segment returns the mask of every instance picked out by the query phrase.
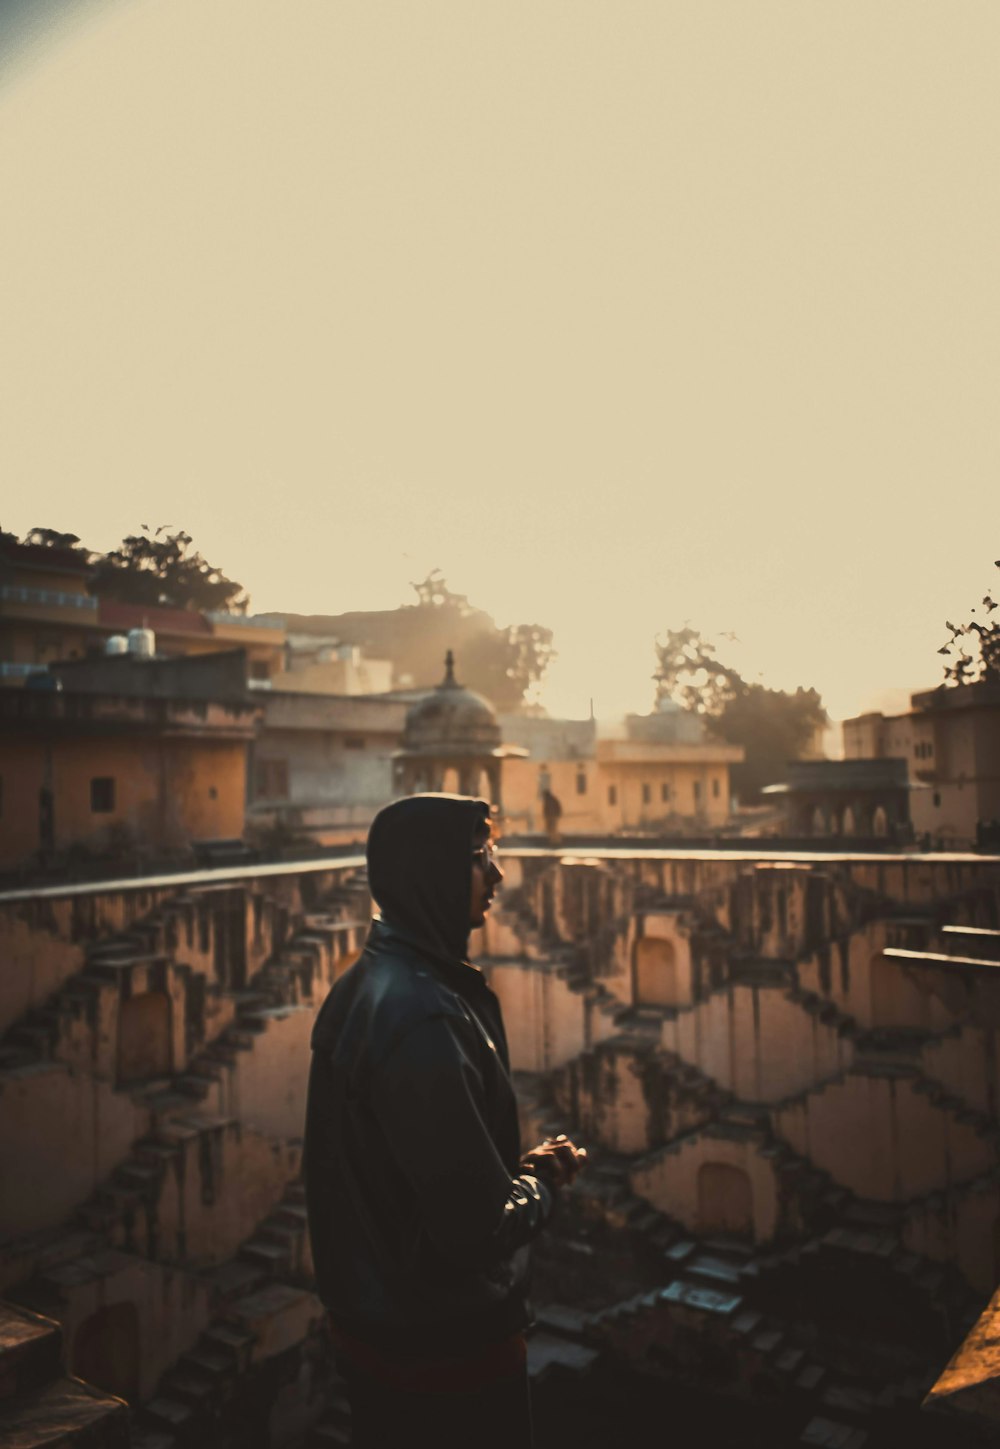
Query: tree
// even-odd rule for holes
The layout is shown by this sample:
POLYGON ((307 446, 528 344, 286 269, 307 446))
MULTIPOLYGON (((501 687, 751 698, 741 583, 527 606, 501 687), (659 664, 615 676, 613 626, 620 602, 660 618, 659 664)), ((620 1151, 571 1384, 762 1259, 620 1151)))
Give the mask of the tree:
POLYGON ((678 630, 668 630, 664 640, 656 639, 657 669, 654 675, 657 705, 667 698, 689 712, 718 719, 727 704, 746 686, 737 672, 717 659, 715 646, 703 638, 700 632, 688 626, 678 630))
POLYGON ((431 683, 440 678, 441 660, 447 647, 455 649, 460 683, 485 695, 500 712, 520 709, 532 687, 540 683, 554 655, 552 631, 536 623, 499 627, 488 613, 470 605, 467 597, 451 592, 439 568, 432 570, 424 580, 412 584, 419 603, 398 613, 412 615, 425 657, 418 668, 402 663, 402 669, 431 683))
POLYGON ((435 569, 424 579, 412 584, 418 602, 392 610, 361 612, 329 616, 286 616, 289 628, 308 633, 331 635, 346 643, 362 646, 373 657, 391 660, 396 681, 408 675, 418 687, 433 687, 443 679, 446 650, 454 649, 458 682, 486 696, 499 711, 514 711, 523 707, 531 690, 540 683, 554 655, 551 630, 535 623, 499 627, 488 613, 470 604, 467 597, 450 591, 440 570, 435 569))
MULTIPOLYGON (((944 668, 944 678, 947 684, 958 685, 989 681, 1000 682, 1000 625, 990 617, 999 606, 988 590, 981 602, 986 622, 977 619, 958 626, 946 620, 945 625, 951 636, 946 644, 937 650, 940 655, 949 657, 950 661, 944 668), (972 652, 964 645, 958 644, 964 638, 971 646, 972 652)), ((1000 560, 995 560, 995 567, 1000 569, 1000 560)), ((970 613, 975 614, 978 610, 971 608, 970 613)))
POLYGON ((42 527, 33 527, 26 536, 24 541, 27 545, 36 546, 62 551, 77 553, 89 558, 89 551, 81 545, 79 537, 75 534, 42 527))
POLYGON ((72 553, 86 560, 91 559, 90 551, 83 547, 77 535, 53 529, 35 526, 31 528, 22 541, 15 533, 0 529, 0 545, 17 546, 22 545, 45 548, 62 553, 72 553))
POLYGON ((241 584, 228 578, 219 568, 208 563, 199 552, 191 550, 192 536, 183 531, 168 532, 169 525, 163 525, 151 532, 147 525, 142 525, 141 533, 124 537, 120 547, 97 559, 88 585, 91 593, 107 599, 153 607, 159 606, 201 611, 224 610, 245 614, 249 600, 241 584))
POLYGON ((744 747, 745 760, 731 768, 733 791, 744 801, 757 800, 764 785, 780 782, 788 762, 805 754, 817 730, 829 722, 818 691, 799 687, 792 693, 745 681, 735 669, 718 658, 716 648, 696 630, 687 626, 680 630, 668 630, 664 639, 655 641, 658 665, 655 675, 657 703, 667 698, 687 711, 703 717, 712 737, 744 747))

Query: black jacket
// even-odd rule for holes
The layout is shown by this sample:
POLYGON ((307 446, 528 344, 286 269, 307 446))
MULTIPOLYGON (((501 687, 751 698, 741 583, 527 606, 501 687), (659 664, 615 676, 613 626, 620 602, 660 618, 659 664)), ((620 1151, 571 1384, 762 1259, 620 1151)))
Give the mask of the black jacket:
POLYGON ((474 829, 486 816, 486 803, 457 797, 419 796, 396 802, 377 816, 369 838, 369 875, 373 894, 382 908, 361 958, 332 988, 314 1027, 304 1160, 310 1232, 320 1296, 341 1329, 375 1345, 427 1352, 487 1344, 527 1325, 527 1245, 548 1217, 552 1199, 535 1177, 520 1174, 518 1119, 499 1004, 478 970, 462 959, 468 935, 469 883, 474 829))

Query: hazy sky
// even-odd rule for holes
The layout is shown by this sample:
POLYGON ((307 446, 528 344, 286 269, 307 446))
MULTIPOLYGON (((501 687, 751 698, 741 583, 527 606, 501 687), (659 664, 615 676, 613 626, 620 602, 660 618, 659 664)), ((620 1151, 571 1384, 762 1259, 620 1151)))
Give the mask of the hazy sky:
POLYGON ((362 0, 0 0, 0 196, 0 523, 21 532, 36 524, 65 528, 104 549, 144 522, 184 525, 207 556, 249 586, 255 610, 321 611, 396 606, 431 566, 501 621, 551 625, 561 654, 545 701, 559 713, 648 708, 655 632, 685 622, 739 634, 738 664, 772 685, 816 684, 836 717, 873 704, 886 691, 936 683, 944 618, 963 615, 997 579, 1000 358, 1000 7, 995 0, 559 0, 493 3, 362 0))

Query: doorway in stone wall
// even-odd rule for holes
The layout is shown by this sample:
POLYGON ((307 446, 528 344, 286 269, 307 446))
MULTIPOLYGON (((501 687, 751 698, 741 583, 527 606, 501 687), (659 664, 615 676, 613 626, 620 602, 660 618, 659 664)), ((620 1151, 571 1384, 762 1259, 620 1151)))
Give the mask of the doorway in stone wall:
POLYGON ((698 1232, 705 1235, 734 1236, 752 1240, 754 1226, 752 1185, 747 1171, 734 1165, 722 1163, 703 1163, 698 1172, 698 1232))
POLYGON ((149 991, 128 998, 121 1003, 118 1028, 118 1081, 120 1085, 170 1074, 173 1067, 171 1005, 169 996, 163 991, 149 991))
POLYGON ((134 1403, 138 1396, 140 1385, 141 1348, 140 1325, 136 1305, 128 1300, 99 1308, 82 1323, 74 1336, 71 1371, 76 1376, 108 1392, 134 1403))
POLYGON ((664 1006, 676 1006, 678 995, 676 953, 672 943, 660 937, 643 937, 636 942, 634 951, 635 999, 637 1005, 664 1006))

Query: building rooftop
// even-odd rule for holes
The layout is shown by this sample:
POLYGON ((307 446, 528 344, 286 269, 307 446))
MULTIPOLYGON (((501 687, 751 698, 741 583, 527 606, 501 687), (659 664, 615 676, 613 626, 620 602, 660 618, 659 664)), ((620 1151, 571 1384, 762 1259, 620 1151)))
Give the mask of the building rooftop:
POLYGON ((790 761, 786 768, 786 781, 765 787, 764 793, 773 795, 815 792, 835 792, 884 791, 888 789, 906 790, 910 788, 907 760, 889 757, 872 759, 790 761))

